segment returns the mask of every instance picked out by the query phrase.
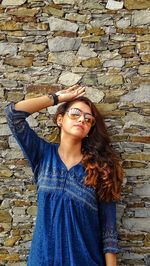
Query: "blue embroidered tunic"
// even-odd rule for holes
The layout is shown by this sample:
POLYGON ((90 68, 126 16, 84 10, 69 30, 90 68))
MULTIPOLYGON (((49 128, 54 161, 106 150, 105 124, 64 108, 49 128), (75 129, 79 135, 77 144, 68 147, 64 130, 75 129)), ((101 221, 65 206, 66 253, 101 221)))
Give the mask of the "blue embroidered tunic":
POLYGON ((83 181, 86 174, 81 162, 74 166, 69 171, 58 154, 58 144, 53 144, 48 142, 37 135, 35 131, 31 129, 26 119, 31 114, 27 112, 15 110, 14 103, 10 103, 5 109, 5 113, 7 118, 8 124, 17 142, 21 148, 25 157, 28 161, 32 169, 34 175, 34 179, 37 186, 37 201, 38 209, 35 228, 34 230, 30 253, 28 259, 28 266, 105 266, 104 254, 108 252, 114 253, 118 253, 116 223, 116 206, 115 202, 107 203, 97 200, 94 188, 85 186, 83 181))

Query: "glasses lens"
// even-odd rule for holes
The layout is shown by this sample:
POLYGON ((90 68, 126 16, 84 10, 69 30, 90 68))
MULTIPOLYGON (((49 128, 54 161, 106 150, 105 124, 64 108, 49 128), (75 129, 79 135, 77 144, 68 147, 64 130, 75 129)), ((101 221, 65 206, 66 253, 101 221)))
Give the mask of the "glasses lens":
POLYGON ((87 125, 94 126, 95 122, 95 118, 91 115, 87 113, 82 112, 80 109, 76 108, 72 108, 67 111, 67 112, 70 119, 75 120, 79 119, 82 115, 83 114, 84 114, 84 118, 87 125))
POLYGON ((91 115, 87 114, 85 114, 85 120, 88 125, 94 126, 95 122, 95 118, 91 115))
POLYGON ((80 110, 79 110, 75 108, 71 108, 68 112, 68 116, 73 120, 74 120, 78 119, 81 115, 81 114, 80 110))

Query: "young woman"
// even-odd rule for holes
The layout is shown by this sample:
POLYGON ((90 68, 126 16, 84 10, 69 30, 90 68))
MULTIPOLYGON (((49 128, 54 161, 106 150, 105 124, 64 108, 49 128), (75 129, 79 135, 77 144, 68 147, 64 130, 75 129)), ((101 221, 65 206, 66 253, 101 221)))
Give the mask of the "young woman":
POLYGON ((84 97, 85 92, 85 88, 77 85, 68 89, 60 91, 52 95, 47 95, 14 103, 10 103, 5 110, 9 127, 29 162, 33 172, 37 186, 38 200, 37 198, 38 209, 36 223, 34 231, 30 253, 28 259, 28 266, 113 266, 117 266, 116 257, 116 253, 118 253, 116 223, 116 201, 120 196, 120 191, 123 178, 123 170, 119 159, 115 154, 111 146, 103 118, 94 105, 88 98, 84 97), (42 109, 58 103, 64 103, 59 106, 55 115, 54 120, 59 128, 60 134, 60 144, 50 143, 38 136, 29 126, 26 119, 29 115, 42 109))

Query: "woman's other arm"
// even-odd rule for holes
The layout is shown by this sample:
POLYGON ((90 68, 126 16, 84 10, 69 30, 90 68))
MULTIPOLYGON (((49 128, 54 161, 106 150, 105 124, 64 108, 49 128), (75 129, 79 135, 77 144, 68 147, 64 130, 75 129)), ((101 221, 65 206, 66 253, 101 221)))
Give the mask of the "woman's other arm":
POLYGON ((117 255, 112 253, 105 253, 106 266, 117 266, 117 255))
POLYGON ((20 111, 24 111, 33 114, 31 113, 37 112, 42 109, 46 108, 53 105, 53 100, 51 99, 46 95, 43 96, 34 98, 25 100, 23 100, 15 104, 15 109, 20 111))
POLYGON ((117 266, 117 255, 115 255, 119 252, 118 245, 118 235, 116 225, 116 203, 114 202, 108 202, 100 201, 99 204, 99 210, 100 224, 102 229, 103 247, 103 251, 105 255, 106 266, 117 266))

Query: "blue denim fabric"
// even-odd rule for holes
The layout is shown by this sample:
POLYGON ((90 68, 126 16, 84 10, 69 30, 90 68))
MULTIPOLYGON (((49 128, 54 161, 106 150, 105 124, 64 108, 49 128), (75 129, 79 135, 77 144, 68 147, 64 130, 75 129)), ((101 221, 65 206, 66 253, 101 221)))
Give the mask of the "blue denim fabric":
POLYGON ((17 142, 21 148, 25 157, 28 161, 32 169, 34 176, 34 180, 37 186, 37 201, 38 209, 36 222, 30 252, 28 259, 28 266, 105 266, 104 253, 109 252, 114 253, 118 253, 118 238, 116 228, 116 202, 106 203, 97 200, 94 188, 85 186, 83 182, 86 173, 81 162, 74 166, 69 171, 58 154, 58 144, 53 144, 46 141, 40 137, 30 128, 26 119, 31 113, 15 110, 14 104, 12 103, 5 108, 5 112, 10 129, 17 142))

